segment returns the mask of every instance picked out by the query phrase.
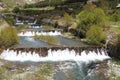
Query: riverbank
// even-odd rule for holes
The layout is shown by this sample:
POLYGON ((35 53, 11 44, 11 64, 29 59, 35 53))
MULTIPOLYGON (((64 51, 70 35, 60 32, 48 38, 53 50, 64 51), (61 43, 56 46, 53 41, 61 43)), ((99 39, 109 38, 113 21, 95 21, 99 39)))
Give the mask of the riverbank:
POLYGON ((110 80, 120 80, 120 63, 119 65, 116 61, 112 60, 114 61, 111 61, 108 63, 109 69, 108 68, 109 73, 110 78, 111 76, 110 80))

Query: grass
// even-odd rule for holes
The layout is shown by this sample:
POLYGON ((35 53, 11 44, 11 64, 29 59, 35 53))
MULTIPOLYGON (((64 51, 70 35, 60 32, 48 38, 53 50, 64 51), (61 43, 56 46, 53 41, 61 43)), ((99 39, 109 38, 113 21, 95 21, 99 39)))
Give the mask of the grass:
POLYGON ((10 26, 8 27, 7 27, 1 30, 0 33, 0 46, 4 48, 10 47, 14 45, 19 43, 18 37, 17 34, 16 29, 10 26))
POLYGON ((0 25, 4 24, 3 23, 2 19, 1 21, 0 19, 0 25))
POLYGON ((28 29, 30 28, 26 25, 22 26, 18 26, 16 27, 17 31, 19 31, 24 29, 28 29))
POLYGON ((116 27, 118 26, 114 27, 111 28, 111 29, 120 34, 120 26, 116 27))
POLYGON ((53 80, 52 77, 53 79, 53 74, 52 65, 50 63, 46 63, 40 64, 40 69, 38 66, 37 70, 31 71, 27 71, 27 69, 26 71, 27 67, 18 66, 20 67, 16 66, 18 68, 14 69, 13 65, 14 67, 16 64, 17 63, 9 62, 4 62, 6 63, 2 62, 2 61, 0 62, 4 63, 1 67, 0 65, 0 80, 48 80, 49 77, 49 80, 53 80), (13 69, 16 71, 11 71, 11 69, 13 69))
POLYGON ((48 30, 52 29, 56 29, 54 27, 50 26, 43 26, 43 29, 48 29, 48 30))
POLYGON ((9 7, 14 7, 16 5, 14 1, 12 0, 13 1, 9 0, 1 0, 6 3, 7 3, 9 7))
POLYGON ((111 26, 111 30, 115 31, 116 33, 120 33, 120 22, 111 22, 109 23, 111 26))
POLYGON ((120 60, 116 58, 113 58, 113 62, 114 62, 119 65, 120 65, 120 60))
POLYGON ((46 7, 42 8, 25 8, 20 10, 37 10, 35 11, 42 10, 54 10, 56 8, 52 7, 46 7))
POLYGON ((56 45, 60 45, 60 44, 59 40, 52 36, 47 35, 47 36, 42 35, 38 36, 37 35, 33 38, 41 40, 50 44, 56 45))
POLYGON ((24 0, 0 0, 7 4, 9 8, 14 8, 15 7, 19 4, 21 6, 22 6, 26 3, 28 2, 24 0))
POLYGON ((114 80, 120 80, 120 76, 119 76, 114 80))

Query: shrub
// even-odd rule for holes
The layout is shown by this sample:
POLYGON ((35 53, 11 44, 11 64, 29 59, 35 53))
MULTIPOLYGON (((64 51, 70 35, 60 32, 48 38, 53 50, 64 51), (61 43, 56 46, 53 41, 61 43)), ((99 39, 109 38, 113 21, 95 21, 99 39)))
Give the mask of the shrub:
POLYGON ((90 31, 89 29, 86 36, 89 43, 95 45, 99 45, 103 44, 103 41, 105 41, 106 37, 104 33, 102 28, 96 25, 92 25, 94 26, 91 26, 90 31))
POLYGON ((85 36, 87 31, 89 30, 90 26, 95 25, 99 25, 103 26, 105 23, 107 19, 107 18, 104 12, 101 8, 97 8, 94 4, 90 3, 86 5, 83 11, 80 12, 76 17, 77 19, 76 20, 78 25, 76 29, 84 38, 85 36))
POLYGON ((7 27, 3 29, 0 31, 0 47, 6 47, 4 48, 9 47, 18 43, 18 38, 17 33, 15 29, 16 28, 11 27, 7 27))
POLYGON ((20 13, 20 11, 19 7, 15 7, 13 10, 14 13, 20 13))
POLYGON ((120 21, 120 11, 119 11, 117 12, 116 12, 113 14, 112 15, 110 18, 110 20, 115 22, 120 21))

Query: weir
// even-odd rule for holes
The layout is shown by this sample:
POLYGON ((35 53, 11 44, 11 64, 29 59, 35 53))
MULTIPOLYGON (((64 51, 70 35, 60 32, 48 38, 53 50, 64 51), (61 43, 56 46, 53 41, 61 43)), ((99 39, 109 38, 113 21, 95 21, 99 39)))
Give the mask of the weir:
POLYGON ((48 29, 36 29, 38 30, 30 29, 26 29, 24 30, 19 31, 21 32, 25 32, 29 31, 34 32, 57 32, 55 31, 59 32, 63 32, 62 31, 61 29, 53 30, 55 29, 46 30, 48 29))
POLYGON ((72 61, 70 60, 74 61, 72 60, 82 61, 97 60, 101 60, 108 59, 110 58, 107 53, 105 48, 101 47, 96 47, 92 46, 94 47, 44 47, 34 48, 30 47, 24 48, 23 47, 11 48, 3 51, 0 57, 1 58, 6 60, 15 61, 72 61))
POLYGON ((37 31, 27 30, 29 31, 22 31, 18 33, 18 36, 29 36, 42 35, 48 35, 52 36, 61 35, 61 32, 59 31, 50 30, 46 31, 48 30, 43 31, 45 30, 37 31))
POLYGON ((61 30, 36 30, 29 29, 25 30, 22 30, 18 35, 20 38, 20 44, 16 45, 16 48, 15 46, 5 50, 1 53, 0 58, 5 60, 14 61, 36 61, 34 62, 43 61, 87 61, 85 62, 92 61, 110 59, 105 48, 100 46, 89 46, 81 44, 80 43, 82 42, 78 41, 70 40, 56 35, 61 35, 61 30), (63 45, 55 46, 46 44, 40 41, 36 41, 31 37, 37 35, 48 35, 56 37, 60 42, 63 45), (76 41, 77 43, 77 44, 75 43, 76 41), (68 44, 69 43, 71 44, 68 44))

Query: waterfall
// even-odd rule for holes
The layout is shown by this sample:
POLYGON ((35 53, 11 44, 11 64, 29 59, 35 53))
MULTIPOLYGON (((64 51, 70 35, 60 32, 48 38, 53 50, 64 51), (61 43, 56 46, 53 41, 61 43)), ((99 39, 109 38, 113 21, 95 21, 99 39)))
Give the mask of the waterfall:
POLYGON ((42 35, 48 35, 52 36, 61 35, 61 32, 55 31, 56 32, 49 31, 51 32, 40 32, 36 31, 38 32, 27 31, 26 32, 22 32, 18 33, 18 36, 29 36, 42 35))
POLYGON ((34 51, 35 52, 29 52, 25 51, 27 52, 11 50, 7 49, 8 50, 5 50, 1 53, 0 58, 3 59, 11 61, 33 61, 35 62, 44 61, 42 62, 47 61, 82 61, 88 63, 90 62, 88 61, 102 61, 106 59, 109 59, 110 58, 105 51, 101 49, 102 50, 97 52, 99 53, 96 53, 96 51, 89 51, 87 54, 85 50, 80 53, 76 53, 74 49, 72 50, 67 49, 61 50, 60 49, 56 50, 51 50, 50 48, 47 52, 49 53, 44 57, 40 56, 40 54, 38 54, 38 53, 34 51))

